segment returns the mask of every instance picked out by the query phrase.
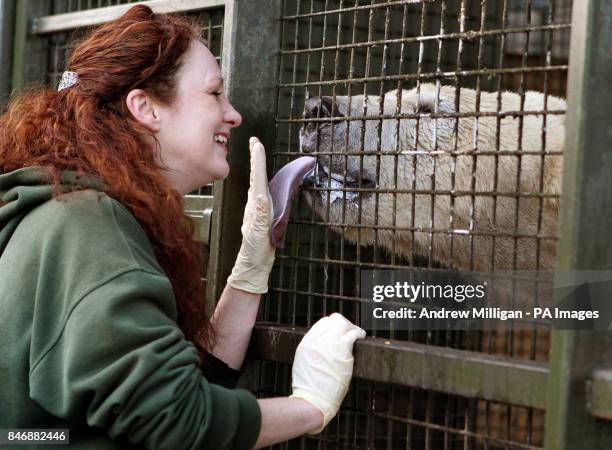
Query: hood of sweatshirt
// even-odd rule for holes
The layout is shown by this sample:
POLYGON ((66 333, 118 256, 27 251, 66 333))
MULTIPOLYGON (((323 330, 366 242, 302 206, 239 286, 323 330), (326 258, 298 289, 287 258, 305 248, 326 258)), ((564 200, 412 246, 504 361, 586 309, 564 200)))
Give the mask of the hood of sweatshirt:
MULTIPOLYGON (((33 166, 6 173, 0 174, 0 256, 17 226, 23 217, 31 211, 51 199, 53 192, 53 185, 50 175, 43 167, 33 166)), ((67 192, 86 189, 104 190, 104 186, 98 178, 90 176, 77 177, 74 171, 66 171, 61 173, 61 188, 67 192)))

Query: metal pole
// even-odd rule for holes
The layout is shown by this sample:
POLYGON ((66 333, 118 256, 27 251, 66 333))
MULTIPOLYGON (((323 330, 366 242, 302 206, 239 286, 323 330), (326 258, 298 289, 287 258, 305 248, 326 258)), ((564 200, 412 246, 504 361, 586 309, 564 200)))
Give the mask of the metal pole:
POLYGON ((12 70, 12 92, 19 92, 33 82, 45 83, 48 69, 48 49, 49 43, 48 38, 32 35, 29 31, 28 24, 33 18, 48 14, 52 11, 53 2, 34 0, 19 0, 15 5, 12 70))
POLYGON ((279 52, 281 0, 228 0, 225 5, 222 66, 226 91, 234 107, 242 114, 243 124, 232 133, 231 148, 228 158, 231 168, 229 177, 221 182, 216 182, 214 186, 214 201, 211 243, 211 255, 208 274, 207 297, 209 302, 214 303, 221 295, 241 243, 240 230, 249 182, 249 158, 248 141, 250 136, 258 136, 270 153, 274 142, 275 85, 279 52))
MULTIPOLYGON (((561 202, 561 230, 557 256, 557 269, 612 269, 612 152, 612 104, 609 97, 612 79, 612 3, 608 1, 580 0, 573 3, 565 151, 564 156, 564 187, 561 202)), ((612 332, 554 331, 552 337, 549 384, 547 395, 545 449, 551 450, 601 449, 612 448, 612 422, 598 419, 590 414, 589 385, 596 369, 612 367, 612 332)))
POLYGON ((12 76, 13 39, 15 11, 15 4, 14 0, 0 0, 0 109, 9 101, 11 90, 12 76))

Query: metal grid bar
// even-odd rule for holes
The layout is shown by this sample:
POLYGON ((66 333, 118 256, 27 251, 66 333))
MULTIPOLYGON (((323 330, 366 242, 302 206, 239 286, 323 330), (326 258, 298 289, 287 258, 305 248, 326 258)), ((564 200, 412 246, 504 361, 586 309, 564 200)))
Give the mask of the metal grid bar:
POLYGON ((571 29, 571 24, 558 24, 556 25, 548 25, 529 27, 500 29, 496 30, 485 30, 455 33, 442 34, 426 36, 407 37, 394 39, 389 39, 375 40, 366 42, 337 45, 333 46, 324 46, 316 48, 285 50, 280 51, 283 54, 316 53, 325 51, 351 49, 349 48, 364 48, 384 45, 433 41, 438 42, 444 40, 455 40, 459 39, 464 40, 480 39, 484 37, 521 33, 526 33, 571 29))
POLYGON ((364 83, 380 81, 417 80, 430 78, 434 79, 449 78, 454 78, 458 76, 463 76, 465 77, 479 75, 493 76, 507 74, 522 74, 528 72, 552 72, 567 71, 568 65, 556 65, 558 66, 544 67, 514 68, 454 71, 436 72, 426 73, 411 75, 372 77, 367 77, 351 79, 342 79, 330 81, 279 84, 279 87, 296 87, 319 86, 326 86, 342 84, 349 84, 364 83))
POLYGON ((349 7, 340 7, 336 9, 328 9, 326 7, 323 11, 306 13, 286 16, 281 17, 282 20, 290 20, 298 18, 313 18, 319 16, 332 15, 347 12, 368 11, 378 9, 387 8, 391 6, 398 6, 408 4, 422 3, 428 1, 436 1, 434 0, 395 0, 397 1, 388 0, 386 3, 376 4, 372 2, 368 5, 349 7))

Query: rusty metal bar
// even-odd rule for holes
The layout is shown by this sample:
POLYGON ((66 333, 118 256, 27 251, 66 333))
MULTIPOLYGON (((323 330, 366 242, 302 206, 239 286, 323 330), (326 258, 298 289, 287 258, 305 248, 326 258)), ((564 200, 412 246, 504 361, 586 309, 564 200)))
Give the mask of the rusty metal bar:
POLYGON ((417 74, 393 75, 389 75, 380 77, 366 77, 350 79, 341 79, 329 81, 315 81, 300 83, 293 83, 279 84, 278 87, 319 86, 341 84, 352 84, 372 82, 385 81, 410 80, 420 80, 426 78, 438 79, 443 78, 453 78, 459 76, 472 76, 476 75, 491 76, 496 76, 501 74, 543 72, 566 71, 569 65, 557 65, 555 66, 549 66, 522 68, 487 69, 475 70, 449 71, 434 72, 417 74))
MULTIPOLYGON (((373 381, 397 384, 468 397, 508 403, 541 409, 546 406, 546 387, 548 372, 547 364, 541 362, 512 360, 502 357, 463 350, 432 346, 410 342, 394 341, 377 338, 367 338, 356 343, 354 350, 355 359, 354 376, 373 381)), ((300 327, 289 327, 263 323, 259 323, 254 330, 249 352, 255 358, 287 364, 291 364, 298 344, 306 330, 300 327)))
MULTIPOLYGON (((369 270, 380 269, 406 269, 407 266, 395 265, 377 262, 376 263, 361 261, 354 261, 340 260, 329 258, 312 258, 300 257, 300 261, 309 262, 330 264, 332 263, 339 266, 351 266, 355 268, 369 268, 369 270)), ((417 228, 415 231, 411 226, 406 229, 408 231, 429 232, 430 229, 417 228)), ((454 232, 449 230, 445 231, 441 230, 432 230, 432 232, 450 234, 454 232)), ((535 239, 537 236, 525 235, 520 235, 517 237, 535 239)), ((556 236, 545 237, 541 236, 538 238, 542 239, 547 238, 553 240, 557 240, 556 236)), ((283 259, 293 258, 291 256, 281 255, 276 258, 283 259)), ((353 228, 353 225, 334 225, 338 227, 353 228)), ((488 236, 481 233, 476 234, 476 236, 488 236)), ((410 267, 410 270, 417 270, 417 267, 410 267)), ((500 237, 514 237, 514 235, 509 235, 500 237)), ((367 227, 361 224, 361 227, 365 228, 367 227)), ((331 298, 331 294, 326 294, 331 298)), ((328 226, 330 224, 324 224, 328 226)))
POLYGON ((451 196, 470 196, 474 195, 481 196, 497 196, 518 198, 521 197, 538 197, 559 198, 558 194, 535 192, 507 192, 497 191, 499 192, 468 190, 454 191, 450 190, 434 189, 398 189, 390 188, 386 189, 380 188, 356 188, 351 187, 347 188, 323 188, 313 187, 309 189, 313 192, 375 192, 384 193, 405 193, 446 195, 451 196))
POLYGON ((531 32, 538 32, 551 31, 571 28, 571 24, 555 24, 553 25, 534 26, 518 28, 510 28, 494 30, 485 30, 443 34, 444 33, 423 36, 389 39, 377 40, 355 43, 304 49, 292 50, 282 50, 282 54, 308 53, 366 47, 395 44, 400 44, 431 41, 464 39, 468 40, 501 35, 531 32))
POLYGON ((394 6, 399 6, 407 4, 411 4, 429 2, 436 1, 434 0, 399 0, 393 1, 389 0, 387 3, 366 5, 329 10, 287 16, 283 16, 281 20, 292 20, 298 18, 304 18, 328 15, 338 13, 349 12, 353 11, 354 12, 365 10, 379 9, 394 6))
MULTIPOLYGON (((409 113, 387 114, 352 116, 324 117, 315 118, 283 119, 276 119, 276 123, 297 123, 320 122, 328 122, 332 123, 339 122, 345 122, 351 120, 376 120, 399 119, 434 118, 457 118, 480 117, 490 117, 503 118, 511 116, 513 117, 555 115, 564 115, 566 110, 552 110, 526 111, 503 111, 498 112, 494 111, 463 112, 445 113, 409 113)), ((443 153, 447 154, 450 152, 446 151, 443 153)), ((527 153, 521 151, 522 155, 527 153)))
MULTIPOLYGON (((500 152, 480 150, 455 151, 446 151, 430 152, 422 150, 394 151, 364 151, 363 155, 399 155, 403 154, 418 155, 430 155, 434 154, 439 155, 446 155, 455 156, 460 155, 464 156, 471 155, 493 156, 497 155, 500 156, 511 155, 516 156, 516 152, 510 151, 500 151, 500 152)), ((521 155, 533 155, 537 156, 542 155, 546 156, 553 155, 562 155, 563 151, 522 151, 521 155)), ((332 155, 335 153, 331 152, 320 151, 309 153, 313 156, 322 155, 332 155)), ((274 155, 281 155, 293 157, 297 157, 295 152, 278 152, 274 155)), ((347 151, 342 154, 345 155, 357 155, 363 152, 347 151)))
MULTIPOLYGON (((460 229, 452 229, 406 226, 385 226, 379 225, 378 230, 401 231, 428 232, 430 231, 435 234, 439 233, 461 235, 473 234, 475 236, 481 236, 511 238, 515 238, 552 239, 557 240, 558 236, 553 235, 520 233, 488 232, 481 232, 476 230, 460 229)), ((351 224, 344 222, 319 222, 296 219, 291 223, 320 226, 327 226, 347 228, 375 229, 373 225, 351 224)), ((285 255, 277 255, 277 257, 285 257, 285 255)), ((301 256, 298 258, 308 260, 301 256)), ((538 196, 533 194, 533 197, 538 196)))

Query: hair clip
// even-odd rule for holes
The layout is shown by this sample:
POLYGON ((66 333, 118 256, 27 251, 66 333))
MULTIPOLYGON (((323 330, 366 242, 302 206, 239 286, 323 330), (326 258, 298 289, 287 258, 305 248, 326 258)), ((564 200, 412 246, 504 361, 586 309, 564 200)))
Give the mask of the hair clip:
POLYGON ((63 73, 57 90, 60 91, 64 89, 68 88, 76 84, 77 80, 77 73, 72 71, 64 71, 63 73))

